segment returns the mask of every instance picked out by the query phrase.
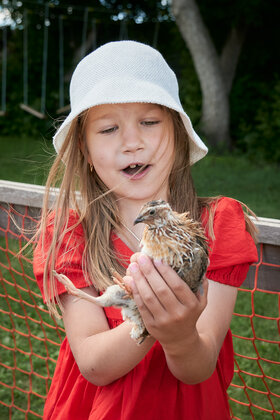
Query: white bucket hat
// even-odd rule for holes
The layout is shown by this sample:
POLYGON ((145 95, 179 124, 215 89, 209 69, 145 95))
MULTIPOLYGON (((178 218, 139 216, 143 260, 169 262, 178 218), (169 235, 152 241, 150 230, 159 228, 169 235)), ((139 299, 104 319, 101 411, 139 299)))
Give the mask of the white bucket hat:
POLYGON ((177 78, 174 73, 159 52, 150 46, 134 41, 117 41, 105 44, 83 58, 74 71, 70 85, 70 93, 71 111, 56 133, 53 139, 54 148, 59 152, 74 118, 87 109, 97 105, 120 103, 153 103, 165 106, 179 112, 190 139, 190 163, 193 164, 205 156, 208 149, 193 129, 190 119, 184 111, 179 98, 177 78))

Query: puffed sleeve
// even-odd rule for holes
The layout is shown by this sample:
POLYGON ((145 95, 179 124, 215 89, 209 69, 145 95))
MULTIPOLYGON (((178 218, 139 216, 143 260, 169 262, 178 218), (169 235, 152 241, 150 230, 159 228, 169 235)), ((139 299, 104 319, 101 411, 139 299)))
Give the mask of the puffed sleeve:
POLYGON ((206 274, 207 278, 225 284, 238 287, 242 284, 246 277, 251 263, 258 261, 258 253, 253 239, 246 229, 244 214, 241 204, 233 199, 224 197, 219 200, 215 213, 214 220, 214 240, 209 239, 209 243, 210 253, 209 252, 210 263, 206 274))
MULTIPOLYGON (((83 274, 82 265, 82 260, 84 248, 84 235, 82 226, 80 224, 65 234, 60 248, 59 248, 55 263, 55 269, 57 273, 61 273, 68 276, 77 288, 87 287, 88 285, 83 274)), ((33 270, 36 280, 43 297, 44 302, 46 302, 44 294, 43 281, 44 269, 46 262, 47 253, 51 244, 54 229, 53 224, 53 217, 49 217, 44 239, 44 245, 42 242, 42 234, 40 237, 34 250, 33 259, 33 270)), ((78 217, 75 212, 71 211, 69 216, 68 227, 74 226, 78 222, 78 217)), ((62 284, 57 281, 57 294, 59 295, 67 291, 62 284)))

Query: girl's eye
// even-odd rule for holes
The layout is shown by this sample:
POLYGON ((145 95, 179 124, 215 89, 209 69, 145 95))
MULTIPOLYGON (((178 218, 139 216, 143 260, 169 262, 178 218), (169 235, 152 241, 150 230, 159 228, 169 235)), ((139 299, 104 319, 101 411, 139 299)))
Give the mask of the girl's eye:
POLYGON ((103 130, 100 131, 101 134, 109 134, 114 132, 119 128, 116 126, 112 127, 111 127, 107 129, 103 130))
POLYGON ((161 122, 157 120, 154 120, 150 121, 143 121, 143 122, 142 124, 146 126, 151 126, 156 125, 160 123, 161 122))

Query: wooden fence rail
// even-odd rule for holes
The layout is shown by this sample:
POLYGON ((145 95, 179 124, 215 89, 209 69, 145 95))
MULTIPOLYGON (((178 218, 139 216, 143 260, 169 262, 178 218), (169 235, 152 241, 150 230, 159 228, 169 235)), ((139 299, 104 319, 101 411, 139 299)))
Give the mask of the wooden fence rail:
MULTIPOLYGON (((5 205, 13 205, 18 211, 21 214, 25 206, 28 206, 28 210, 31 216, 35 218, 39 216, 41 210, 45 188, 42 186, 8 181, 0 180, 0 204, 5 205)), ((263 249, 264 262, 273 263, 277 264, 280 260, 280 220, 268 218, 260 217, 256 220, 253 220, 259 231, 258 240, 259 244, 258 249, 262 243, 263 249)), ((280 291, 280 274, 277 268, 270 267, 268 268, 264 267, 260 274, 258 281, 258 286, 265 290, 280 291)), ((252 288, 255 269, 251 268, 246 280, 245 284, 252 288)), ((0 212, 0 227, 6 226, 6 216, 4 212, 0 212)), ((50 197, 51 202, 55 197, 58 190, 54 189, 50 197)))

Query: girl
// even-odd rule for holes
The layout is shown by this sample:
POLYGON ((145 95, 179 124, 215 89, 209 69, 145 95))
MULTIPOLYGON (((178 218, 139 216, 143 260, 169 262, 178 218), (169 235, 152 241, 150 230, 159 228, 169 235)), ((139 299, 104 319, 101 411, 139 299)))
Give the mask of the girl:
POLYGON ((53 314, 57 314, 56 304, 61 308, 67 337, 61 347, 53 379, 44 410, 44 419, 145 420, 225 420, 230 418, 226 391, 233 376, 233 348, 229 328, 238 288, 245 278, 250 264, 257 260, 256 246, 249 232, 253 232, 252 224, 239 203, 229 198, 202 199, 196 196, 190 173, 190 166, 207 154, 207 148, 194 131, 188 117, 180 104, 176 77, 159 52, 146 45, 130 41, 119 41, 106 44, 85 57, 76 68, 70 86, 71 112, 54 136, 54 146, 58 154, 49 175, 40 229, 40 237, 34 256, 34 272, 45 301, 53 314), (139 241, 144 225, 132 225, 144 203, 154 199, 165 199, 178 212, 189 211, 194 219, 202 221, 209 239, 210 261, 202 292, 195 295, 170 267, 159 261, 152 261, 139 250, 139 241), (133 290, 133 295, 150 336, 139 346, 130 337, 131 324, 122 320, 119 309, 113 308, 102 309, 88 302, 76 299, 66 293, 64 287, 53 278, 52 269, 68 276, 76 286, 95 296, 111 284, 111 268, 124 275, 127 267, 125 280, 133 290), (50 187, 60 185, 60 190, 54 211, 47 212, 50 187))

